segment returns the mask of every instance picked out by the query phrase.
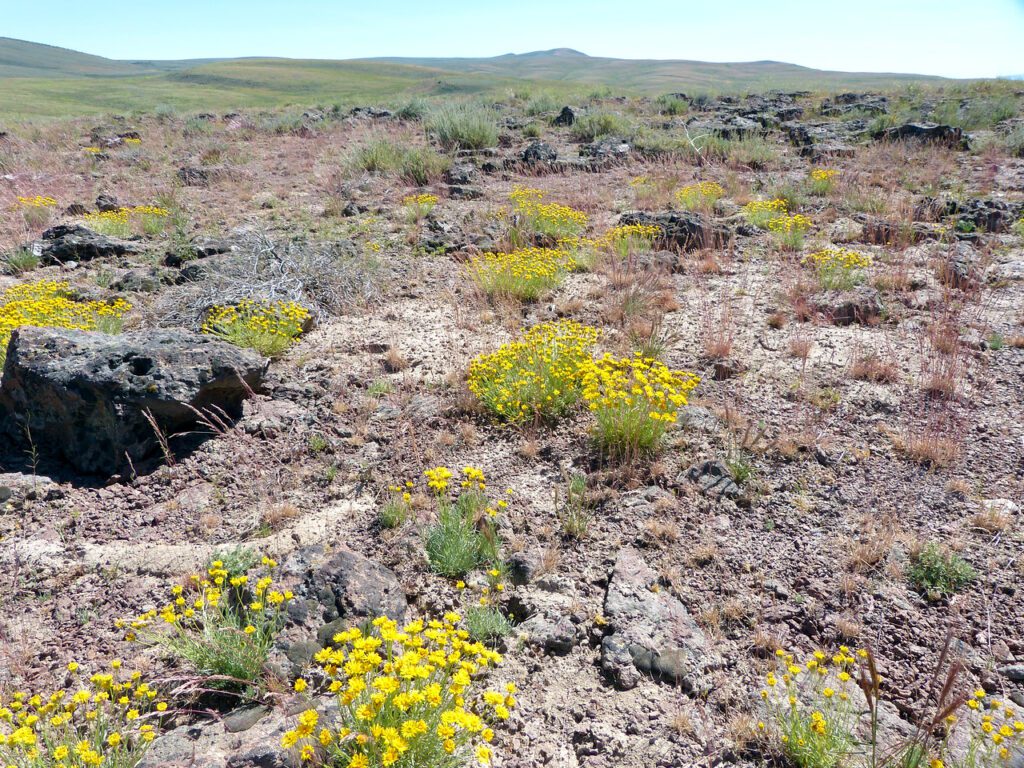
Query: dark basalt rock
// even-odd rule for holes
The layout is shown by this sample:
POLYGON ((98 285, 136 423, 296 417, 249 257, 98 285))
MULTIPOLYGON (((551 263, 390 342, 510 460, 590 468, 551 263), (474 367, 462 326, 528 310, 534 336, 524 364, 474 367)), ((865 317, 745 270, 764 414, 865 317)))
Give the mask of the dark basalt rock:
POLYGON ((915 141, 938 144, 961 150, 968 150, 968 142, 960 128, 947 125, 932 123, 909 123, 886 129, 875 137, 891 141, 915 141))
POLYGON ((157 452, 160 447, 148 413, 164 435, 170 436, 196 427, 198 417, 195 409, 213 408, 228 418, 239 418, 243 399, 260 388, 267 363, 257 355, 214 338, 182 330, 159 330, 117 335, 63 329, 24 327, 12 333, 0 387, 0 431, 20 441, 29 429, 35 446, 42 454, 62 459, 80 472, 111 475, 157 452))
POLYGON ((618 223, 622 225, 636 224, 656 226, 660 228, 663 234, 658 243, 662 246, 687 251, 720 246, 729 240, 730 234, 728 229, 697 213, 686 211, 675 211, 651 213, 638 212, 626 212, 620 216, 618 223))
POLYGON ((44 264, 62 264, 68 262, 81 262, 93 259, 139 253, 141 249, 133 243, 99 234, 81 225, 57 225, 44 231, 40 240, 31 244, 30 250, 41 259, 44 264))

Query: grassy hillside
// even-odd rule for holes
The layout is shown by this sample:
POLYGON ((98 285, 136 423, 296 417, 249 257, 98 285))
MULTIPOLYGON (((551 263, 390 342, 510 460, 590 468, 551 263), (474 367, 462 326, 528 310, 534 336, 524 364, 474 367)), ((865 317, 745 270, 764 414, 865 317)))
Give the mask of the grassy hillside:
POLYGON ((92 77, 138 75, 146 72, 147 68, 133 63, 117 61, 58 47, 0 37, 0 78, 29 77, 92 77))
POLYGON ((827 72, 778 62, 714 63, 687 61, 628 60, 592 57, 567 49, 480 59, 432 58, 393 58, 333 61, 267 58, 173 61, 118 61, 39 44, 0 38, 0 116, 11 119, 150 110, 163 104, 184 111, 318 104, 395 102, 413 96, 497 93, 532 88, 562 96, 603 88, 627 95, 657 95, 674 91, 730 93, 765 90, 770 88, 819 90, 884 89, 912 82, 951 82, 936 78, 914 75, 827 72))

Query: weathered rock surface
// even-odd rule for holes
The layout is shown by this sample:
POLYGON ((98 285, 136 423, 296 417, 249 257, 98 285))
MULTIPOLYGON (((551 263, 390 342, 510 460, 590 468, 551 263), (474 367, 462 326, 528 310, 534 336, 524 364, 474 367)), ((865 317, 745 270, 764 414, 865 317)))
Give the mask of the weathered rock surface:
POLYGON ((902 125, 886 129, 880 133, 880 138, 892 141, 896 140, 935 143, 958 149, 967 149, 967 142, 960 128, 947 125, 932 123, 907 123, 902 125))
POLYGON ((880 294, 874 287, 862 285, 848 291, 835 291, 827 292, 820 297, 816 304, 817 311, 829 319, 834 325, 849 325, 854 323, 865 324, 872 322, 882 315, 883 306, 880 294))
POLYGON ((706 637, 682 603, 659 586, 657 574, 643 559, 635 549, 627 547, 619 552, 609 583, 604 605, 604 617, 609 623, 610 632, 602 639, 601 668, 616 686, 623 689, 635 687, 643 674, 674 683, 693 693, 706 692, 710 687, 709 672, 721 665, 721 660, 711 647, 706 637))
POLYGON ((733 479, 727 467, 720 461, 709 460, 691 467, 686 473, 685 478, 699 487, 702 493, 709 496, 716 497, 736 498, 742 492, 733 479))
POLYGON ((0 427, 17 440, 30 428, 34 445, 43 453, 59 456, 80 472, 111 474, 123 469, 129 458, 133 463, 156 452, 159 445, 147 413, 168 437, 194 427, 197 421, 196 409, 214 408, 233 419, 241 414, 241 404, 250 391, 259 390, 266 364, 258 355, 213 338, 182 330, 161 330, 118 335, 60 329, 22 327, 13 333, 0 386, 0 427))
POLYGON ((99 234, 81 225, 58 225, 45 230, 40 239, 31 245, 32 252, 41 259, 44 264, 62 264, 73 261, 77 262, 88 261, 93 259, 139 253, 141 249, 134 243, 99 234))

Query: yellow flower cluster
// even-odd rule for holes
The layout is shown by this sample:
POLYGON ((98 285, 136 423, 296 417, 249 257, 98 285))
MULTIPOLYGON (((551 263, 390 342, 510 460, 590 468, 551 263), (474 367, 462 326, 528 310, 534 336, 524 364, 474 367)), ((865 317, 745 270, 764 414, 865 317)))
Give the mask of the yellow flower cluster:
POLYGON ((488 690, 480 692, 473 677, 503 661, 500 654, 470 640, 458 614, 448 612, 442 620, 416 620, 402 627, 385 616, 374 620, 368 632, 353 628, 333 636, 333 645, 317 653, 314 658, 339 705, 339 722, 321 727, 319 712, 312 708, 300 714, 296 727, 282 735, 282 747, 297 750, 301 760, 344 768, 367 768, 381 766, 429 766, 433 768, 455 768, 474 758, 481 765, 489 765, 493 754, 490 745, 495 735, 491 725, 508 719, 515 704, 515 686, 509 683, 503 692, 488 690))
POLYGON ((782 199, 775 199, 768 201, 754 200, 743 206, 742 212, 751 224, 760 227, 765 227, 773 220, 787 214, 788 208, 786 201, 782 199))
POLYGON ((803 263, 811 265, 817 268, 840 268, 846 270, 871 267, 872 262, 871 256, 851 250, 842 248, 836 249, 828 248, 810 254, 803 259, 803 263))
POLYGON ((599 337, 598 329, 567 320, 539 324, 526 333, 521 340, 507 343, 494 352, 479 356, 470 362, 468 388, 496 418, 511 423, 521 423, 533 420, 553 420, 563 415, 577 403, 582 392, 580 376, 591 362, 591 352, 599 337))
POLYGON ((58 203, 56 199, 48 196, 37 196, 31 197, 17 197, 17 202, 22 206, 32 208, 47 208, 56 206, 58 203))
POLYGON ((724 187, 715 182, 704 181, 685 186, 677 191, 675 196, 678 203, 683 209, 707 209, 713 207, 715 203, 725 195, 724 187))
POLYGON ((155 206, 136 206, 132 207, 122 207, 115 210, 92 212, 84 214, 83 219, 89 226, 98 232, 113 236, 126 237, 132 234, 133 222, 138 222, 144 234, 156 234, 164 227, 164 220, 170 214, 167 209, 155 206))
POLYGON ((235 305, 211 307, 201 328, 202 333, 213 335, 239 346, 252 348, 269 358, 284 352, 304 332, 311 317, 310 311, 295 302, 281 301, 270 303, 260 303, 250 300, 244 300, 235 305))
POLYGON ((866 651, 841 646, 838 652, 830 656, 819 649, 799 663, 793 655, 781 650, 776 652, 777 669, 766 674, 760 695, 765 711, 764 719, 758 723, 759 730, 776 739, 785 755, 796 765, 839 765, 856 747, 855 734, 859 713, 850 693, 856 690, 855 678, 857 659, 866 657, 866 651))
POLYGON ((988 697, 983 689, 977 689, 966 704, 973 711, 987 710, 977 723, 973 739, 985 757, 996 758, 1003 762, 1008 762, 1013 755, 1024 755, 1024 715, 1000 700, 988 697))
POLYGON ((583 231, 588 223, 588 216, 583 212, 561 204, 544 202, 544 193, 536 189, 517 187, 510 194, 516 221, 513 239, 524 242, 535 237, 556 239, 576 235, 583 231))
POLYGON ((95 156, 101 154, 102 150, 98 147, 93 146, 89 146, 84 148, 83 150, 86 154, 95 156))
MULTIPOLYGON (((283 606, 294 597, 292 591, 275 589, 272 578, 269 574, 251 582, 247 574, 232 576, 224 567, 223 561, 217 560, 212 563, 205 576, 191 574, 187 598, 185 586, 176 583, 170 588, 171 600, 159 609, 153 608, 129 621, 118 619, 117 628, 127 628, 126 639, 130 641, 138 639, 138 632, 160 624, 169 625, 179 631, 202 630, 210 619, 210 612, 237 611, 245 618, 243 632, 247 635, 261 634, 271 631, 279 622, 283 606), (245 602, 234 604, 244 595, 245 602)), ((262 561, 269 573, 276 566, 276 562, 265 556, 262 561)))
POLYGON ((486 253, 475 256, 469 261, 469 270, 473 279, 487 295, 505 296, 533 302, 560 284, 566 272, 573 270, 575 266, 573 258, 565 250, 533 247, 518 248, 510 253, 486 253))
POLYGON ((158 692, 144 680, 139 672, 125 673, 119 659, 111 662, 111 672, 97 673, 85 678, 76 662, 67 665, 75 680, 75 691, 61 690, 46 694, 17 691, 6 701, 0 699, 0 765, 18 768, 76 768, 92 766, 136 765, 157 733, 157 726, 149 722, 167 709, 167 703, 158 700, 158 692))
POLYGON ((427 193, 418 194, 406 196, 402 201, 404 205, 419 206, 425 206, 434 207, 438 202, 438 197, 435 195, 427 193))
POLYGON ((597 247, 609 247, 615 249, 619 248, 623 243, 644 243, 649 246, 651 242, 663 234, 661 227, 655 225, 633 224, 615 226, 608 230, 600 237, 593 241, 597 247))
POLYGON ((639 355, 622 359, 606 354, 583 369, 583 398, 596 418, 595 438, 601 448, 618 457, 635 456, 655 450, 669 425, 676 421, 679 408, 687 404, 689 395, 701 380, 691 372, 670 369, 657 360, 639 355))
POLYGON ((204 575, 193 574, 187 583, 171 584, 169 601, 160 608, 153 608, 129 620, 118 620, 115 626, 126 631, 125 640, 137 640, 166 649, 172 655, 187 662, 199 674, 208 676, 206 684, 211 688, 230 690, 254 690, 265 673, 266 660, 275 637, 285 621, 287 604, 295 595, 274 585, 272 574, 277 562, 268 557, 263 557, 263 575, 231 574, 220 560, 214 562, 204 575))
POLYGON ((785 214, 772 219, 768 223, 768 229, 773 232, 778 233, 803 233, 810 229, 812 222, 810 218, 801 214, 795 214, 791 215, 785 214))
POLYGON ((137 138, 132 138, 130 137, 123 140, 126 145, 133 146, 137 146, 141 145, 141 139, 137 138))
POLYGON ((3 364, 10 336, 17 327, 25 326, 63 328, 79 330, 99 330, 112 333, 120 331, 122 316, 131 309, 131 305, 121 298, 111 302, 95 301, 81 302, 70 299, 70 285, 66 282, 46 280, 14 286, 0 294, 0 368, 3 364))
POLYGON ((453 473, 446 467, 441 466, 436 468, 425 470, 424 473, 428 481, 427 486, 438 495, 445 493, 448 490, 453 473))
POLYGON ((811 170, 810 177, 814 182, 832 182, 839 174, 838 170, 832 169, 816 168, 811 170))
POLYGON ((651 180, 649 176, 638 176, 631 179, 628 183, 629 186, 634 189, 644 187, 651 184, 651 180))

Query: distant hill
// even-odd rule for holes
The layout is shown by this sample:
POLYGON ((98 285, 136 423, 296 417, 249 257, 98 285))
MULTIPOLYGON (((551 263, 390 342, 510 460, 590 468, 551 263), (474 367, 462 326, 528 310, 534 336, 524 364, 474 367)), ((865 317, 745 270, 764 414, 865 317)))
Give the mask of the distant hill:
POLYGON ((568 48, 483 58, 378 58, 351 60, 302 60, 275 58, 198 59, 174 61, 118 61, 42 44, 0 37, 0 117, 55 117, 116 111, 149 110, 161 104, 185 111, 361 102, 366 103, 392 102, 417 96, 465 94, 497 94, 510 88, 534 87, 566 99, 604 86, 620 94, 653 96, 676 91, 727 93, 775 89, 832 90, 885 89, 912 82, 944 82, 941 78, 903 74, 849 73, 818 70, 774 61, 715 63, 681 60, 630 60, 596 57, 568 48))
POLYGON ((127 62, 122 62, 58 47, 8 38, 0 36, 0 78, 17 77, 54 77, 119 76, 145 74, 146 68, 127 62))
POLYGON ((863 73, 826 71, 773 61, 718 63, 683 60, 634 60, 592 57, 575 50, 565 48, 522 54, 510 54, 489 58, 425 58, 383 57, 368 60, 422 66, 471 74, 488 74, 532 80, 566 81, 593 86, 603 85, 650 94, 659 94, 674 90, 700 90, 733 91, 775 88, 783 89, 886 88, 910 82, 940 82, 942 78, 921 75, 890 73, 863 73))

